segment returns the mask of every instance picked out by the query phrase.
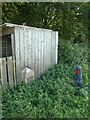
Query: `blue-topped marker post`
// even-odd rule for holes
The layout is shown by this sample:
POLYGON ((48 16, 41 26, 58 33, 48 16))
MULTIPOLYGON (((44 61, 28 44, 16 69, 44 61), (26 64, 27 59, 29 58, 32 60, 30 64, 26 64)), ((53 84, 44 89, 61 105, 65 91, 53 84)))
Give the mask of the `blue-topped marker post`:
POLYGON ((76 81, 78 86, 80 87, 84 86, 83 85, 82 73, 81 66, 77 66, 76 69, 76 81))

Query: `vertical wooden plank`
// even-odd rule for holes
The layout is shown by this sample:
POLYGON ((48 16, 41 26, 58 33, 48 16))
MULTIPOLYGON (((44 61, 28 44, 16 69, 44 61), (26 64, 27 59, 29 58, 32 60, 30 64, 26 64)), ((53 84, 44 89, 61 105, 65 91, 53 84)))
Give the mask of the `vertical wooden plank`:
POLYGON ((33 50, 34 56, 34 66, 35 78, 36 79, 38 75, 39 70, 38 66, 39 68, 38 62, 39 58, 38 57, 39 53, 38 55, 38 50, 39 42, 38 44, 39 39, 38 34, 38 30, 35 29, 34 32, 35 32, 34 37, 34 52, 33 50))
POLYGON ((53 64, 53 32, 51 32, 51 67, 53 64))
POLYGON ((56 65, 58 62, 58 32, 56 32, 56 65))
POLYGON ((12 61, 13 67, 13 75, 14 85, 16 88, 16 66, 15 53, 15 38, 14 34, 11 34, 11 39, 12 51, 12 57, 13 63, 12 61))
POLYGON ((36 60, 37 62, 36 66, 37 64, 37 77, 39 77, 40 71, 40 30, 38 28, 37 33, 37 37, 36 38, 37 44, 36 42, 37 54, 37 59, 36 60))
POLYGON ((31 47, 32 51, 31 56, 32 56, 31 61, 32 65, 32 69, 35 70, 35 64, 34 66, 35 56, 35 41, 36 43, 35 39, 35 35, 36 33, 34 29, 31 29, 31 39, 32 47, 31 45, 32 49, 31 47))
POLYGON ((25 49, 25 41, 24 37, 25 39, 24 35, 25 37, 24 28, 20 27, 20 40, 19 38, 20 42, 20 51, 21 61, 20 59, 21 65, 21 70, 24 69, 25 65, 25 54, 24 51, 25 53, 24 47, 25 49))
POLYGON ((33 61, 34 57, 33 52, 34 46, 33 48, 34 44, 34 40, 33 35, 34 37, 34 33, 33 29, 30 29, 31 33, 30 32, 31 36, 31 49, 30 47, 31 51, 31 58, 30 62, 31 62, 30 68, 34 70, 34 59, 33 61))
POLYGON ((45 70, 48 70, 49 64, 49 31, 46 31, 46 37, 47 35, 46 40, 46 61, 47 59, 46 65, 47 69, 45 70))
POLYGON ((15 46, 16 60, 16 70, 17 78, 17 82, 18 84, 21 80, 21 65, 20 52, 20 40, 19 42, 20 38, 20 28, 19 27, 15 27, 15 46))
POLYGON ((26 56, 26 28, 24 28, 24 56, 25 66, 23 67, 26 67, 27 63, 26 58, 27 54, 26 56))
POLYGON ((52 32, 52 56, 51 54, 52 61, 52 65, 56 64, 56 40, 55 36, 56 38, 56 33, 54 32, 52 32))
POLYGON ((44 72, 48 71, 47 70, 47 56, 46 58, 47 52, 47 39, 46 30, 44 30, 44 37, 43 50, 43 64, 44 72))
POLYGON ((53 65, 56 64, 56 34, 57 33, 53 32, 54 36, 53 43, 54 46, 53 51, 54 55, 53 53, 53 65))
POLYGON ((8 73, 9 85, 11 88, 14 88, 13 75, 13 66, 12 61, 13 63, 12 58, 13 57, 7 57, 7 63, 8 69, 8 73))
POLYGON ((47 56, 46 58, 47 52, 47 39, 46 34, 46 30, 44 30, 44 51, 43 49, 44 53, 44 72, 48 71, 47 70, 47 56))
POLYGON ((43 61, 42 57, 42 53, 43 49, 42 50, 43 46, 43 36, 42 38, 43 33, 41 29, 39 29, 39 77, 43 70, 42 68, 43 66, 43 62, 41 61, 43 61))
POLYGON ((32 56, 31 52, 32 54, 32 46, 31 33, 31 29, 29 29, 29 34, 28 32, 29 36, 28 41, 28 46, 29 54, 28 52, 29 56, 29 67, 32 68, 32 63, 31 62, 32 56))
POLYGON ((29 38, 30 40, 29 35, 29 29, 27 27, 27 42, 26 40, 27 48, 27 65, 29 68, 29 46, 30 48, 29 43, 29 38))
POLYGON ((7 79, 7 75, 6 62, 6 58, 0 58, 1 68, 1 82, 3 86, 7 87, 8 85, 7 79))
POLYGON ((31 65, 32 70, 33 68, 33 31, 34 30, 30 29, 31 33, 31 61, 30 59, 31 65))
POLYGON ((47 69, 50 68, 50 62, 51 50, 50 52, 51 46, 51 31, 47 31, 47 37, 48 35, 47 40, 47 54, 48 52, 47 57, 47 69))
POLYGON ((52 67, 51 59, 52 49, 52 31, 50 31, 50 67, 52 67))
POLYGON ((39 77, 41 73, 42 75, 43 71, 43 31, 41 29, 39 32, 39 40, 40 44, 39 49, 40 53, 39 64, 39 77))
POLYGON ((42 29, 41 34, 42 32, 41 37, 42 35, 41 40, 41 73, 42 75, 44 70, 43 69, 43 58, 44 60, 43 55, 43 51, 44 53, 43 49, 44 39, 44 35, 43 37, 44 33, 42 29))
POLYGON ((32 29, 32 30, 34 33, 32 37, 33 37, 32 46, 32 51, 33 65, 33 69, 35 74, 35 78, 37 78, 39 70, 39 63, 38 65, 39 58, 38 49, 39 45, 38 41, 39 42, 38 34, 38 30, 36 29, 32 29))
POLYGON ((29 61, 28 56, 28 51, 29 53, 28 46, 28 28, 24 28, 25 36, 24 37, 25 45, 25 49, 24 47, 25 51, 25 66, 29 67, 28 66, 29 61))
POLYGON ((45 46, 46 48, 45 43, 45 39, 46 41, 45 35, 45 31, 43 29, 43 39, 44 37, 43 44, 43 74, 45 71, 45 46))
POLYGON ((45 30, 45 64, 46 72, 48 70, 49 60, 49 33, 48 32, 50 31, 45 30))

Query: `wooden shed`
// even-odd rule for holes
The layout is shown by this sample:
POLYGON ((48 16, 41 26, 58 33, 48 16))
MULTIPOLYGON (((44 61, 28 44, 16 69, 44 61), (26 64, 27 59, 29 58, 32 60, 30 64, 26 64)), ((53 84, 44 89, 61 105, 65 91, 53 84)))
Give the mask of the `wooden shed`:
POLYGON ((44 73, 51 67, 55 64, 57 64, 58 43, 58 32, 47 29, 36 28, 27 26, 6 23, 0 26, 2 29, 2 39, 0 39, 0 52, 2 57, 0 59, 0 76, 1 82, 3 85, 7 85, 14 86, 17 82, 22 80, 21 77, 21 71, 26 67, 30 68, 30 69, 34 70, 35 76, 35 78, 39 77, 40 75, 44 73))

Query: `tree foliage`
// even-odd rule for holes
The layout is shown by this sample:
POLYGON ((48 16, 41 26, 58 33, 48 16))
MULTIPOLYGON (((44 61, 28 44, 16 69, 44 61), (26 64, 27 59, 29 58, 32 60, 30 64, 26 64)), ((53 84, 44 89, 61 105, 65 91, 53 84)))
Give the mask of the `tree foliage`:
POLYGON ((87 31, 88 25, 88 14, 90 9, 88 8, 90 7, 89 3, 77 3, 70 2, 72 3, 66 2, 68 3, 52 2, 41 2, 43 3, 35 2, 36 3, 28 2, 15 2, 11 3, 3 3, 2 8, 2 17, 3 23, 8 22, 12 23, 23 24, 25 21, 27 25, 35 27, 48 28, 50 29, 59 31, 59 33, 60 37, 65 38, 72 41, 77 42, 87 41, 88 37, 88 29, 87 31))

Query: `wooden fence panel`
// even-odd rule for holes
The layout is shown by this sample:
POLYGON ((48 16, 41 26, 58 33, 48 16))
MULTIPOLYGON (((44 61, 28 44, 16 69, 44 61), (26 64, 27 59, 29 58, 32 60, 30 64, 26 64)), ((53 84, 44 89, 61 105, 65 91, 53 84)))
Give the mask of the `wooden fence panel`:
POLYGON ((12 88, 14 88, 15 84, 14 77, 16 78, 17 77, 13 75, 15 74, 16 76, 16 73, 14 73, 14 63, 15 65, 13 58, 12 60, 12 55, 11 57, 7 57, 7 59, 5 58, 0 58, 0 69, 1 79, 0 77, 1 81, 1 84, 6 87, 8 87, 8 86, 12 88))
POLYGON ((13 78, 14 80, 13 75, 14 75, 13 68, 13 62, 12 57, 7 57, 7 62, 8 72, 8 76, 9 86, 12 88, 14 88, 14 83, 13 78))
POLYGON ((6 63, 6 58, 0 58, 0 62, 1 66, 0 64, 1 68, 0 70, 1 74, 1 84, 6 87, 8 86, 7 78, 7 74, 6 63))
POLYGON ((21 52, 20 49, 20 45, 21 47, 20 42, 20 28, 16 27, 15 28, 15 46, 16 60, 16 68, 17 80, 18 84, 21 80, 21 59, 20 52, 21 52))

